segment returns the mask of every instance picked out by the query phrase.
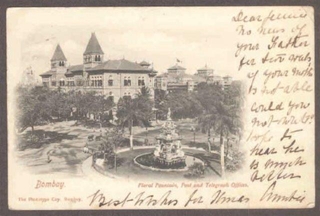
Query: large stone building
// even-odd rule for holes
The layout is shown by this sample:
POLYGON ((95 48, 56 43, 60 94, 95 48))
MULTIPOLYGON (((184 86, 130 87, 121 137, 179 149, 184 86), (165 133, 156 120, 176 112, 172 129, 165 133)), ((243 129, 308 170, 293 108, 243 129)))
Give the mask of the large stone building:
POLYGON ((197 84, 193 78, 193 76, 185 73, 186 70, 187 69, 177 64, 167 69, 167 73, 165 73, 156 77, 155 84, 155 88, 158 89, 164 90, 170 93, 171 92, 176 92, 180 91, 187 92, 193 91, 196 85, 197 84))
POLYGON ((214 74, 214 70, 205 65, 206 66, 202 68, 197 70, 197 72, 195 75, 196 77, 200 77, 204 79, 208 83, 218 85, 225 89, 229 88, 233 80, 231 76, 226 76, 222 77, 218 75, 214 74))
POLYGON ((212 76, 213 76, 214 70, 208 67, 206 63, 205 67, 198 69, 196 75, 200 76, 201 77, 206 78, 212 76))
POLYGON ((75 89, 89 91, 93 91, 111 98, 116 102, 121 98, 119 97, 130 96, 134 97, 140 90, 144 86, 149 88, 152 95, 154 94, 154 79, 157 72, 150 68, 150 64, 144 61, 139 64, 124 59, 116 60, 104 60, 104 53, 94 32, 91 37, 83 54, 83 64, 68 66, 67 58, 66 58, 59 44, 58 44, 51 60, 51 69, 45 73, 41 74, 43 85, 53 89, 59 87, 68 90, 75 89))
POLYGON ((171 92, 183 91, 185 92, 196 91, 199 83, 206 82, 206 83, 218 85, 222 87, 222 89, 227 89, 231 85, 232 81, 232 77, 228 76, 222 77, 214 74, 214 70, 210 68, 206 65, 202 68, 197 70, 198 71, 194 75, 186 74, 185 71, 187 69, 177 64, 167 69, 167 72, 160 75, 156 77, 155 82, 155 88, 158 89, 164 90, 170 93, 171 92))

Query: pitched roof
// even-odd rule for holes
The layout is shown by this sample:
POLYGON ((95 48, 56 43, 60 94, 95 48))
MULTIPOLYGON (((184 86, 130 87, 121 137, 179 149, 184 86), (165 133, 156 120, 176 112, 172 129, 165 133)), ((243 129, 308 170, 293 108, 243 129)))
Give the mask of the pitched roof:
POLYGON ((65 76, 69 75, 73 75, 72 71, 68 70, 65 74, 65 76))
POLYGON ((185 70, 187 69, 178 65, 174 65, 176 66, 173 66, 167 69, 170 70, 185 70))
POLYGON ((58 44, 53 55, 51 59, 51 61, 67 61, 67 60, 59 44, 58 44))
POLYGON ((74 72, 77 71, 83 71, 84 67, 84 65, 82 64, 78 65, 75 65, 69 66, 68 71, 74 72))
POLYGON ((50 70, 42 74, 39 75, 41 76, 50 76, 54 74, 56 72, 54 71, 50 70))
POLYGON ((140 65, 143 66, 150 66, 150 63, 146 62, 147 61, 144 61, 140 62, 140 65))
POLYGON ((89 71, 96 71, 100 70, 125 71, 144 71, 148 72, 152 71, 148 69, 141 66, 140 64, 129 61, 125 59, 120 59, 122 60, 110 60, 106 61, 101 64, 98 65, 93 68, 89 69, 86 70, 89 71))
POLYGON ((104 54, 95 34, 96 33, 93 33, 92 32, 91 37, 87 45, 86 49, 84 53, 84 55, 89 54, 104 54))

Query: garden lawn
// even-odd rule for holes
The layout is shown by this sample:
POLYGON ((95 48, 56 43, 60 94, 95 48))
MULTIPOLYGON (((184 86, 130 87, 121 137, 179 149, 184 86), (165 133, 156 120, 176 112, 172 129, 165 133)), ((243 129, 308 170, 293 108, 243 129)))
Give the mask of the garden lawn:
MULTIPOLYGON (((81 168, 82 162, 88 158, 90 154, 83 153, 83 148, 86 144, 86 140, 89 135, 100 135, 100 129, 96 127, 85 126, 81 124, 75 124, 75 121, 64 121, 51 124, 36 126, 34 134, 40 138, 41 142, 29 143, 26 137, 32 132, 28 129, 19 135, 19 139, 17 143, 18 150, 14 152, 18 163, 22 165, 32 173, 37 174, 53 174, 56 176, 83 176, 81 168), (50 157, 50 161, 48 164, 48 152, 51 152, 50 157)), ((177 121, 177 128, 182 138, 182 145, 184 146, 207 149, 207 135, 196 131, 196 143, 193 143, 193 132, 189 129, 196 124, 191 121, 177 121)), ((147 132, 146 128, 134 127, 134 140, 135 146, 144 144, 145 137, 149 139, 149 144, 156 144, 156 138, 161 132, 161 123, 149 128, 147 132)), ((136 155, 151 150, 139 150, 139 152, 126 152, 123 157, 123 164, 119 170, 119 175, 125 177, 126 170, 132 171, 129 174, 138 177, 145 172, 138 167, 132 165, 132 160, 136 155)), ((200 157, 205 157, 210 161, 209 166, 212 162, 212 169, 207 171, 215 175, 214 169, 218 174, 220 168, 216 164, 214 157, 206 155, 210 153, 198 151, 193 151, 192 154, 198 153, 200 157)), ((177 174, 169 173, 164 177, 161 173, 152 173, 157 178, 177 177, 177 174)), ((129 148, 129 140, 127 139, 122 148, 129 148)), ((124 135, 126 137, 130 136, 127 129, 124 135)), ((218 140, 216 137, 214 146, 218 146, 218 140)), ((99 142, 91 144, 99 146, 99 142)))
POLYGON ((26 130, 23 134, 19 135, 20 137, 19 146, 20 144, 19 150, 15 151, 17 162, 27 168, 32 174, 53 174, 56 176, 65 176, 69 177, 76 176, 83 176, 81 168, 81 163, 91 155, 82 152, 85 145, 87 137, 92 134, 99 135, 99 130, 92 128, 85 127, 81 125, 75 125, 75 121, 64 121, 51 124, 35 127, 35 135, 42 137, 42 141, 34 145, 26 145, 26 141, 23 137, 27 136, 30 132, 30 130, 26 130), (50 156, 51 162, 48 163, 48 152, 51 152, 50 156))

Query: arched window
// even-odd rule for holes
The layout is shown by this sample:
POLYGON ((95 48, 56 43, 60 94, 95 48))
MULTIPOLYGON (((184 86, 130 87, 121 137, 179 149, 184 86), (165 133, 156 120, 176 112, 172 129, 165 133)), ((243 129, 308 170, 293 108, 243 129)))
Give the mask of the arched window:
POLYGON ((145 82, 144 77, 142 77, 141 84, 143 87, 145 84, 145 82))
POLYGON ((113 86, 113 79, 112 75, 110 75, 108 81, 108 86, 113 86))
POLYGON ((94 86, 94 82, 95 78, 94 76, 90 76, 91 83, 90 86, 94 86))
POLYGON ((97 87, 98 85, 98 78, 99 77, 95 76, 94 81, 94 86, 97 87))
POLYGON ((102 87, 103 85, 102 75, 101 75, 99 76, 98 76, 97 80, 98 78, 98 87, 102 87))
POLYGON ((131 86, 131 80, 130 75, 127 80, 127 85, 130 86, 131 86))
POLYGON ((124 86, 128 86, 128 80, 126 76, 124 78, 124 86))
POLYGON ((141 77, 138 77, 138 86, 141 86, 142 85, 142 81, 141 77))
POLYGON ((102 75, 98 75, 94 76, 90 76, 91 84, 91 86, 97 87, 101 88, 103 85, 102 75))
POLYGON ((60 87, 61 86, 65 86, 65 82, 64 79, 61 78, 59 82, 60 87))
POLYGON ((98 61, 98 57, 99 56, 95 55, 95 61, 98 61))

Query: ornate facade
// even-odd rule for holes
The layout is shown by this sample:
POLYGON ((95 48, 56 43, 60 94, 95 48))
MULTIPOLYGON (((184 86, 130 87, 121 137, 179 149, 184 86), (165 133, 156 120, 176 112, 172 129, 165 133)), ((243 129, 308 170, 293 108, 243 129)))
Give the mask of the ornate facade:
POLYGON ((210 68, 206 65, 202 68, 197 70, 198 71, 194 75, 186 74, 185 71, 187 69, 177 64, 167 69, 167 72, 156 77, 155 82, 155 88, 163 90, 169 92, 169 93, 174 92, 185 92, 196 91, 198 84, 204 82, 221 86, 222 89, 228 89, 230 86, 233 80, 231 76, 226 76, 222 77, 214 74, 214 70, 210 68))
POLYGON ((43 85, 53 89, 59 87, 66 90, 77 89, 87 91, 94 91, 107 97, 111 97, 116 103, 120 97, 129 96, 134 97, 139 92, 142 87, 148 87, 152 95, 154 94, 154 79, 157 72, 150 68, 150 64, 144 61, 139 64, 124 59, 116 60, 104 60, 104 53, 94 32, 91 37, 83 54, 83 64, 68 66, 67 58, 65 56, 59 44, 58 44, 51 60, 51 69, 45 73, 41 74, 43 85))

